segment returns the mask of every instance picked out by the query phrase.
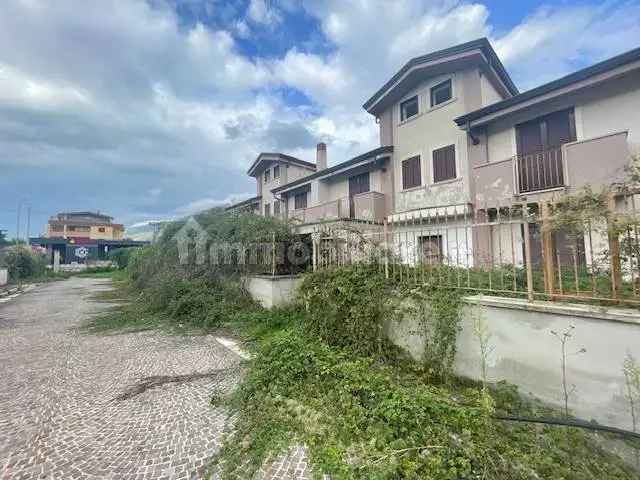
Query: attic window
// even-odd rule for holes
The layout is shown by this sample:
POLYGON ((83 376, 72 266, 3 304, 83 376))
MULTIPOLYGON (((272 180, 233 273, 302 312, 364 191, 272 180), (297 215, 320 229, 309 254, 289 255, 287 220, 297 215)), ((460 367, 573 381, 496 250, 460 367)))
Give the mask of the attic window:
POLYGON ((401 121, 404 121, 418 114, 419 112, 418 99, 418 95, 413 97, 400 103, 401 121))
POLYGON ((449 79, 431 88, 431 107, 433 107, 446 102, 452 98, 452 86, 451 79, 449 79))

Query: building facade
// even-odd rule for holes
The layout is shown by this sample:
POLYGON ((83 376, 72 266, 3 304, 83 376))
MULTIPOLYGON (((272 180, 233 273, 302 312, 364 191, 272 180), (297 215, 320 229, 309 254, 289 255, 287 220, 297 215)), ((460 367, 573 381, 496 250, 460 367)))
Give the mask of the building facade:
POLYGON ((63 212, 51 217, 47 224, 46 238, 87 238, 93 240, 120 240, 124 238, 124 225, 113 223, 113 217, 96 212, 63 212))
POLYGON ((385 222, 406 233, 403 241, 412 245, 425 244, 438 250, 438 257, 455 255, 477 263, 479 251, 493 248, 492 236, 504 234, 490 231, 489 238, 466 238, 464 247, 457 241, 447 240, 435 230, 425 237, 413 226, 416 218, 446 218, 449 229, 467 215, 490 215, 498 209, 515 203, 536 204, 588 185, 597 190, 623 180, 632 155, 640 151, 640 47, 524 93, 519 92, 487 39, 480 39, 410 60, 363 105, 379 124, 380 147, 328 168, 326 145, 318 144, 316 164, 306 164, 288 177, 269 172, 270 167, 283 162, 283 154, 261 154, 248 172, 258 179, 257 211, 264 215, 277 215, 294 222, 301 233, 311 232, 317 225, 338 222, 364 222, 381 228, 385 222))

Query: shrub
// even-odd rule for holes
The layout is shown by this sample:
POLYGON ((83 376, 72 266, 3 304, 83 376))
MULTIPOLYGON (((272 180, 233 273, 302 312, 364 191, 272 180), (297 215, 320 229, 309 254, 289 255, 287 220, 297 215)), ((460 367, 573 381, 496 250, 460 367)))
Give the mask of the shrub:
POLYGON ((44 276, 46 269, 46 262, 43 256, 33 252, 26 246, 19 245, 8 248, 5 248, 0 254, 0 264, 8 269, 9 279, 11 282, 44 276))
POLYGON ((130 258, 135 251, 140 249, 140 247, 128 247, 126 248, 121 248, 113 250, 108 253, 108 259, 117 264, 119 269, 126 269, 129 263, 130 258))

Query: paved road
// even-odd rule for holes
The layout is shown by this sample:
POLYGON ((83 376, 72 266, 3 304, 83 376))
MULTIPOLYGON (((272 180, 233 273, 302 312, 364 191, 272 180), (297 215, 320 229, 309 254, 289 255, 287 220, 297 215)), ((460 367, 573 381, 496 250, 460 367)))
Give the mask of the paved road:
POLYGON ((208 336, 179 337, 149 332, 114 335, 93 335, 79 332, 78 328, 88 315, 105 307, 89 298, 94 291, 108 287, 108 281, 85 278, 74 278, 40 287, 0 307, 0 479, 40 478, 53 479, 174 479, 201 478, 203 469, 219 445, 227 416, 223 410, 212 407, 208 402, 215 391, 231 388, 237 381, 238 356, 208 336))

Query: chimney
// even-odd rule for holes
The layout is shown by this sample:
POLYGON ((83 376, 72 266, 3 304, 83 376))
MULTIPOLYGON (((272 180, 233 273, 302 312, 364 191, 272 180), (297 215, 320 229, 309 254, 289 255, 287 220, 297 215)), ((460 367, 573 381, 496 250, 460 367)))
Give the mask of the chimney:
POLYGON ((316 161, 317 171, 323 170, 327 168, 327 148, 325 143, 317 143, 317 152, 316 161))

